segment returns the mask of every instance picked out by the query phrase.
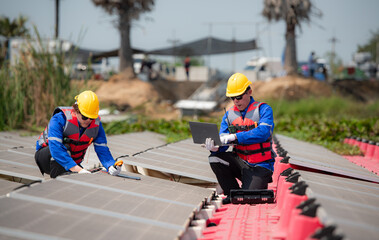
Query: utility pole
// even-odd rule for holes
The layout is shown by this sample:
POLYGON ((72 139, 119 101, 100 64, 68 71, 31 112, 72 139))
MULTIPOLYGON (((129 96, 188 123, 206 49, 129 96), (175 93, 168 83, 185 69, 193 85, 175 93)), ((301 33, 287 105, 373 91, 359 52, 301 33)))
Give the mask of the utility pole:
POLYGON ((55 39, 58 39, 59 37, 59 6, 60 0, 55 0, 55 39))
POLYGON ((175 35, 176 35, 176 31, 174 29, 173 32, 173 38, 171 39, 166 40, 170 43, 172 43, 173 47, 172 54, 173 52, 174 60, 174 68, 176 64, 176 54, 177 56, 176 48, 177 44, 181 41, 178 39, 177 39, 175 35))
POLYGON ((335 31, 333 31, 333 36, 330 40, 329 38, 329 42, 331 42, 331 58, 330 63, 331 67, 330 65, 332 72, 333 75, 336 69, 335 62, 335 55, 336 57, 335 50, 335 46, 338 41, 338 40, 335 36, 335 31))

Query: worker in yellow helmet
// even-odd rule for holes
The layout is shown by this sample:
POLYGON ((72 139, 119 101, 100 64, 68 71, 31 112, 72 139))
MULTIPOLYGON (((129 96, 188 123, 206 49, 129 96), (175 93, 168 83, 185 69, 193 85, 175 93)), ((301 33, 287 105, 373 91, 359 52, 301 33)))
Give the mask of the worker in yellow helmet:
POLYGON ((107 140, 100 118, 98 114, 99 110, 99 103, 97 95, 91 91, 84 91, 75 97, 76 102, 70 107, 59 107, 55 109, 48 125, 38 138, 36 147, 35 160, 42 174, 49 174, 52 179, 67 172, 86 173, 91 173, 82 167, 81 164, 87 149, 94 142, 94 148, 101 163, 108 171, 112 175, 118 175, 121 170, 121 166, 114 166, 115 162, 107 146, 107 140))
POLYGON ((252 95, 251 83, 246 76, 240 73, 235 73, 229 78, 226 91, 226 96, 230 98, 234 104, 231 108, 227 110, 222 120, 220 130, 220 136, 222 144, 234 143, 233 150, 227 152, 228 146, 215 146, 214 142, 211 138, 207 138, 205 146, 211 153, 209 157, 210 166, 215 174, 220 185, 227 197, 223 201, 224 204, 230 203, 230 190, 240 188, 236 178, 242 182, 241 188, 250 190, 259 189, 267 189, 269 182, 272 182, 273 167, 276 155, 272 148, 272 136, 274 128, 273 110, 268 104, 255 101, 252 95))

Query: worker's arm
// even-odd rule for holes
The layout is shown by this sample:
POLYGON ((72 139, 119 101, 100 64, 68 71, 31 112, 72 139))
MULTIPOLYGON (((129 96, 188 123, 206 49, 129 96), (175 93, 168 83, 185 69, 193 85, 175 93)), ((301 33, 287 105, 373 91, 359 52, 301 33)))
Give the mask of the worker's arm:
POLYGON ((257 128, 252 129, 252 130, 242 132, 235 134, 237 135, 238 143, 245 144, 249 144, 260 143, 265 141, 272 135, 274 128, 274 124, 273 113, 272 109, 269 105, 265 104, 262 104, 259 109, 260 115, 260 120, 259 120, 257 128))
POLYGON ((115 161, 111 154, 109 149, 107 145, 107 141, 105 132, 101 122, 100 123, 99 130, 97 138, 94 141, 94 148, 100 161, 104 167, 108 170, 111 165, 112 167, 115 163, 115 161))
POLYGON ((54 159, 67 171, 69 170, 73 172, 79 172, 82 168, 76 164, 67 151, 67 148, 63 144, 63 131, 66 120, 63 112, 61 112, 56 114, 51 118, 48 131, 49 146, 52 157, 54 159))
MULTIPOLYGON (((228 113, 229 112, 226 112, 223 117, 221 123, 220 127, 220 131, 219 133, 220 135, 225 134, 230 134, 228 127, 227 117, 228 113)), ((226 146, 221 146, 223 147, 219 147, 219 152, 224 152, 230 147, 226 146)))

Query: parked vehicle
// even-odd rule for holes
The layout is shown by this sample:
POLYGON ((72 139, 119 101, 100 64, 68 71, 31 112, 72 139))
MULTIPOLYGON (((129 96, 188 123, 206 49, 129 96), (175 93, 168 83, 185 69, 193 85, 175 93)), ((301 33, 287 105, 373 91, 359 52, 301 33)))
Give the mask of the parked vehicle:
POLYGON ((280 58, 255 57, 255 58, 250 59, 246 64, 246 66, 242 72, 243 74, 247 76, 249 80, 254 81, 262 80, 265 81, 270 79, 276 77, 283 75, 283 67, 280 58))
MULTIPOLYGON (((328 67, 325 60, 323 59, 316 59, 316 67, 315 72, 313 77, 321 81, 325 81, 327 78, 328 67)), ((305 77, 310 77, 308 62, 302 61, 298 63, 298 73, 301 75, 305 77)))

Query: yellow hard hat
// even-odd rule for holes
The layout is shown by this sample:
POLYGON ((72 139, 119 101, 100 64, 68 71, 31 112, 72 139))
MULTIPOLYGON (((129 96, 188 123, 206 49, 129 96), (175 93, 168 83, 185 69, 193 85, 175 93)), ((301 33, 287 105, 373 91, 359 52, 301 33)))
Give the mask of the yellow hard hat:
POLYGON ((98 117, 99 107, 99 103, 97 95, 92 91, 87 90, 81 93, 75 97, 80 113, 86 117, 93 119, 95 119, 98 117))
POLYGON ((248 79, 244 74, 238 73, 234 73, 229 79, 227 84, 226 95, 228 97, 233 97, 238 96, 243 94, 252 82, 248 80, 248 79))

